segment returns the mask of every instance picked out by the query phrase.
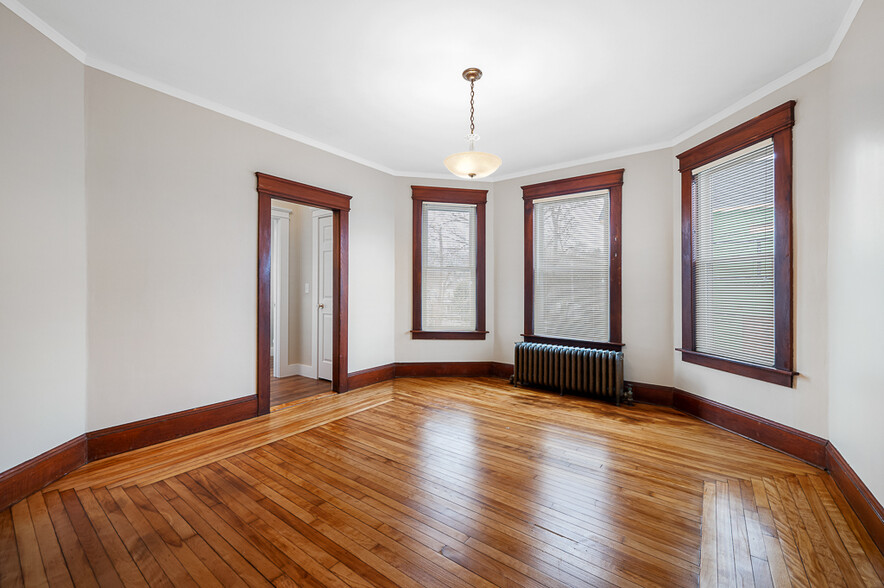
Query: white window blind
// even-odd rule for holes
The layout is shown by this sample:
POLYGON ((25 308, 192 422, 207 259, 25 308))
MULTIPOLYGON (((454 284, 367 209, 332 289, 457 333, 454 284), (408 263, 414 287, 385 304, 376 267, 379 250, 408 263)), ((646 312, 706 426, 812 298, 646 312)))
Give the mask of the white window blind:
POLYGON ((477 207, 473 204, 457 204, 430 202, 422 202, 421 248, 422 329, 426 331, 473 331, 477 329, 477 214, 477 207))
POLYGON ((775 362, 774 272, 774 153, 772 141, 768 140, 694 171, 693 186, 693 242, 695 298, 695 350, 703 353, 764 366, 773 366, 775 362))
POLYGON ((609 341, 610 213, 610 191, 604 190, 560 197, 535 200, 534 208, 534 335, 590 341, 609 341))

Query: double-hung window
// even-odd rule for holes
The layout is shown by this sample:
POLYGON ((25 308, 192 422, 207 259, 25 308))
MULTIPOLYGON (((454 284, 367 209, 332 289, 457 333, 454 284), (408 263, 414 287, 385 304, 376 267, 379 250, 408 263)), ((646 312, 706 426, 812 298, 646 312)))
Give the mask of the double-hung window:
POLYGON ((792 369, 791 151, 794 102, 789 102, 678 156, 682 178, 682 359, 686 361, 790 387, 794 373, 792 369))
POLYGON ((623 169, 522 187, 525 210, 525 340, 530 341, 618 349, 622 347, 621 338, 620 249, 621 199, 623 169))
POLYGON ((487 191, 419 186, 412 186, 413 196, 413 323, 412 338, 417 339, 485 339, 485 206, 487 191))

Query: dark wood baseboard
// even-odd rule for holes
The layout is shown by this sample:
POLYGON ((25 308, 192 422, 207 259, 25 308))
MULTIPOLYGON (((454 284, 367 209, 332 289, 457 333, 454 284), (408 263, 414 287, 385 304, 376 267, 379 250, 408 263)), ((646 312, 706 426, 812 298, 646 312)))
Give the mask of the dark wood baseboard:
POLYGON ((257 416, 257 396, 251 395, 242 397, 188 410, 103 429, 86 434, 88 446, 88 461, 93 461, 111 456, 228 424, 257 416))
POLYGON ((776 422, 675 388, 635 382, 631 382, 635 401, 670 407, 785 453, 828 471, 878 548, 884 553, 884 508, 833 445, 827 440, 776 422))
POLYGON ((492 375, 491 362, 485 361, 478 362, 435 362, 401 363, 395 363, 395 378, 412 377, 487 377, 492 375))
POLYGON ((834 446, 829 442, 826 447, 827 469, 867 531, 875 544, 884 554, 884 508, 834 446))
POLYGON ((502 363, 498 362, 490 362, 491 366, 491 376, 506 379, 508 379, 513 376, 514 372, 514 368, 513 364, 502 363))
POLYGON ((47 451, 0 474, 0 510, 3 510, 81 466, 87 463, 87 440, 84 434, 65 443, 47 451))
POLYGON ((788 454, 820 468, 826 468, 826 449, 827 440, 776 422, 675 388, 673 395, 673 408, 788 454))
POLYGON ((672 387, 635 382, 627 382, 632 388, 634 401, 649 404, 671 407, 673 404, 674 389, 672 387))
POLYGON ((397 378, 414 377, 490 377, 509 378, 513 372, 513 365, 487 361, 477 362, 402 362, 388 364, 355 372, 349 374, 350 390, 397 378))
POLYGON ((676 388, 636 382, 628 382, 633 388, 634 401, 670 407, 795 457, 820 468, 826 468, 826 448, 827 440, 776 422, 717 402, 676 388))
POLYGON ((352 390, 373 384, 394 379, 395 364, 391 363, 376 367, 353 372, 348 375, 349 389, 352 390))
POLYGON ((244 397, 87 433, 65 443, 0 474, 0 510, 4 509, 82 466, 92 461, 250 418, 257 415, 257 395, 249 395, 244 397))

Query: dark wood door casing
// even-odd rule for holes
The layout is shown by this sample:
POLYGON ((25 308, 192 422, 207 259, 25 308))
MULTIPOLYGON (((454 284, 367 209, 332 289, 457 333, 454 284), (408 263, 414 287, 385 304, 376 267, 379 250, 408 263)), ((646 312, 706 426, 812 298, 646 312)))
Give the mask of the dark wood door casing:
POLYGON ((257 415, 269 414, 270 405, 270 303, 271 198, 293 203, 326 209, 333 212, 334 243, 333 248, 333 357, 332 390, 336 392, 344 392, 349 389, 348 372, 348 277, 350 196, 258 172, 257 176, 258 206, 258 237, 257 292, 258 296, 257 325, 257 415))

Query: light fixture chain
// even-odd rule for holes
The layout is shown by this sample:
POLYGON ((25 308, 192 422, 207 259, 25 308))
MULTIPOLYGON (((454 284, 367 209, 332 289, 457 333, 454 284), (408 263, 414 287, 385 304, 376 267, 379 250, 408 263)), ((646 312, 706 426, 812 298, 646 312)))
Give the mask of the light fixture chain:
POLYGON ((474 81, 470 81, 470 134, 473 135, 475 126, 474 123, 474 81))

